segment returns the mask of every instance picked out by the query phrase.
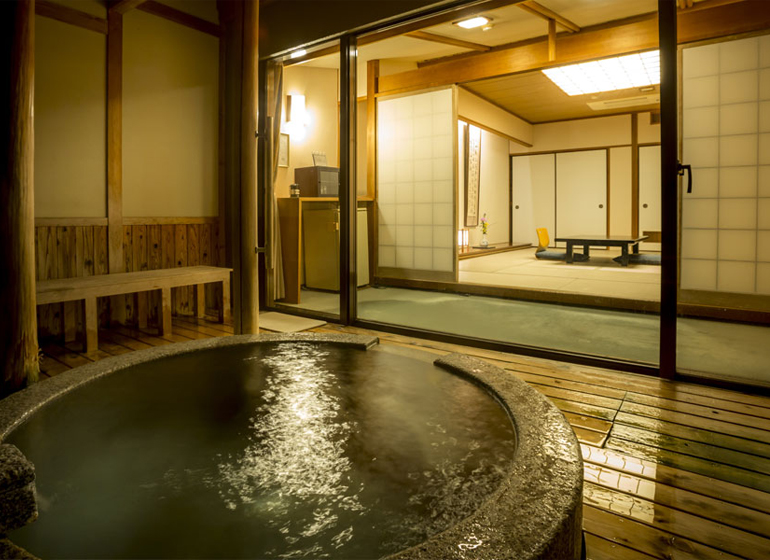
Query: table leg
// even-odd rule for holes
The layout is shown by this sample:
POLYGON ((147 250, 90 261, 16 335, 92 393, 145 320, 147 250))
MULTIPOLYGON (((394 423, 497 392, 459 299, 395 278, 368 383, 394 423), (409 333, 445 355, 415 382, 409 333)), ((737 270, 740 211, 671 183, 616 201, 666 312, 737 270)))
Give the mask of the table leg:
POLYGON ((621 265, 625 267, 627 267, 629 263, 629 257, 628 244, 623 244, 622 246, 621 265))
POLYGON ((566 258, 566 263, 571 264, 573 261, 573 243, 569 241, 567 241, 566 258))
POLYGON ((585 244, 583 247, 583 254, 586 258, 586 261, 589 257, 590 259, 590 246, 589 244, 585 244))
POLYGON ((640 247, 640 243, 635 243, 633 246, 633 253, 635 254, 639 254, 640 247))

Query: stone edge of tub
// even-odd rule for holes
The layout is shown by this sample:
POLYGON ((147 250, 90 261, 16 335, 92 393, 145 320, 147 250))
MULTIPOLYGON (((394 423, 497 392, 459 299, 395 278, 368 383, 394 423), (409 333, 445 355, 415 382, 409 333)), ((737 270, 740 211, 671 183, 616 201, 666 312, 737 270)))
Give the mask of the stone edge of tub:
POLYGON ((496 491, 471 515, 456 525, 418 545, 388 557, 388 560, 423 559, 502 559, 506 558, 528 560, 551 558, 568 559, 580 557, 582 541, 582 510, 583 464, 579 444, 573 431, 563 415, 548 399, 512 374, 481 360, 460 354, 451 354, 435 360, 436 365, 467 378, 485 388, 499 400, 514 423, 517 439, 517 448, 508 473, 496 491))

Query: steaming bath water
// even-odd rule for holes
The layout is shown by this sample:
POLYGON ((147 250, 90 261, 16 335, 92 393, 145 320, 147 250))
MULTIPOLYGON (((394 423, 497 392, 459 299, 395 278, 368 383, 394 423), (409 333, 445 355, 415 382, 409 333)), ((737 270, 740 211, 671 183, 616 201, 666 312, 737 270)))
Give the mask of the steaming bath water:
POLYGON ((89 383, 42 408, 5 440, 18 446, 36 466, 40 519, 13 535, 14 542, 43 558, 246 558, 279 557, 376 558, 419 543, 469 516, 497 488, 513 458, 515 442, 510 418, 493 397, 473 383, 438 368, 415 353, 383 347, 363 350, 305 343, 284 343, 273 345, 245 345, 174 356, 125 369, 89 383))

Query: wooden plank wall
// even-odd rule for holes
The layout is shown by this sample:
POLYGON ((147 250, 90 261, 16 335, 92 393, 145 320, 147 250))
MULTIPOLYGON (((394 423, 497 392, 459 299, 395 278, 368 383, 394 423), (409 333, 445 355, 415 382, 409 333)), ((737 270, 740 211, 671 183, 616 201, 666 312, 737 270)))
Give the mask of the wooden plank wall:
MULTIPOLYGON (((158 220, 148 219, 143 224, 141 219, 131 219, 131 225, 123 225, 123 255, 126 272, 199 265, 223 266, 224 236, 220 234, 217 220, 191 220, 187 223, 177 219, 172 223, 164 223, 158 220)), ((51 225, 47 220, 47 225, 37 225, 35 229, 36 263, 36 279, 40 280, 108 274, 108 246, 107 225, 51 225)), ((82 332, 82 306, 76 302, 38 306, 38 330, 40 339, 63 339, 66 328, 82 332)), ((125 297, 126 323, 133 326, 138 324, 140 306, 146 306, 149 313, 149 325, 157 325, 156 310, 159 296, 153 292, 125 297)), ((194 311, 194 289, 186 287, 172 290, 173 312, 177 315, 192 315, 194 311)), ((218 311, 221 299, 221 287, 209 284, 206 288, 206 308, 212 313, 218 311)), ((98 308, 101 327, 108 326, 110 319, 109 298, 100 298, 98 308)))

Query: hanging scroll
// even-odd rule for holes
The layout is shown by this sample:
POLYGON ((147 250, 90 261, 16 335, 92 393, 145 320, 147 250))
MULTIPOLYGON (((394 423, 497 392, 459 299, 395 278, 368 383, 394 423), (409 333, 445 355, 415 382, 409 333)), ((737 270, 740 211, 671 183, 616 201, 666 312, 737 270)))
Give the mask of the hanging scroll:
POLYGON ((477 227, 479 223, 479 199, 480 177, 480 157, 481 129, 472 125, 468 125, 465 137, 465 221, 465 227, 477 227))

